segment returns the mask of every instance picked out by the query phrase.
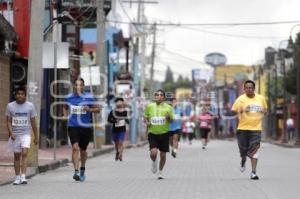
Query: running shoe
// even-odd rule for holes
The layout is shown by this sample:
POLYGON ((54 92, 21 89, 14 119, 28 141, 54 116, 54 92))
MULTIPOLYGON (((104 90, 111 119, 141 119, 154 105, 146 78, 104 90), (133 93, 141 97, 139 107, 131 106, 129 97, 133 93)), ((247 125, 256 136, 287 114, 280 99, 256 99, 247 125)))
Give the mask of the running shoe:
POLYGON ((16 176, 14 181, 13 184, 14 185, 20 185, 21 183, 21 177, 20 176, 16 176))
POLYGON ((250 178, 253 180, 258 180, 259 178, 256 174, 256 173, 252 171, 250 175, 250 178))
POLYGON ((240 171, 243 172, 246 170, 246 163, 245 165, 246 161, 247 160, 242 160, 240 164, 240 171))
POLYGON ((158 180, 164 179, 162 171, 159 171, 158 174, 158 180))
POLYGON ((152 164, 151 169, 152 173, 155 173, 153 174, 157 173, 157 160, 153 161, 152 164))
POLYGON ((22 184, 27 184, 28 183, 26 179, 25 175, 21 175, 20 182, 22 184))
POLYGON ((76 172, 74 173, 73 178, 75 181, 79 181, 80 179, 79 172, 78 171, 74 171, 76 172))
POLYGON ((177 154, 175 149, 172 149, 171 154, 175 159, 177 154))

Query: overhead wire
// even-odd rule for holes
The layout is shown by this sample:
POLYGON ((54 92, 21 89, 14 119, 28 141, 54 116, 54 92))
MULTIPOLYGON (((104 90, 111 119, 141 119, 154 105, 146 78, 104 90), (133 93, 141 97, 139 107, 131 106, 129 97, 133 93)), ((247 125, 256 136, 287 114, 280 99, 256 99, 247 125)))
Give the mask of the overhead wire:
MULTIPOLYGON (((300 20, 295 20, 291 21, 284 21, 258 22, 245 22, 227 23, 171 23, 157 23, 157 26, 248 26, 267 25, 278 25, 287 24, 300 23, 300 20)), ((116 20, 108 20, 111 22, 119 23, 123 23, 127 24, 132 22, 128 22, 116 20)), ((141 25, 151 25, 154 23, 148 23, 142 22, 141 25)))
POLYGON ((197 60, 187 56, 181 54, 177 52, 171 51, 165 48, 160 48, 159 46, 160 49, 174 55, 179 56, 188 60, 199 63, 204 64, 205 64, 203 61, 197 60))
MULTIPOLYGON (((132 24, 137 32, 141 32, 138 28, 136 24, 138 24, 132 20, 125 8, 121 0, 118 0, 120 6, 124 14, 125 14, 129 21, 127 24, 132 24)), ((113 21, 115 20, 106 20, 109 22, 118 23, 113 21)), ((141 25, 142 25, 142 23, 138 23, 141 25)))
POLYGON ((285 38, 287 37, 279 37, 263 36, 255 36, 235 34, 224 33, 212 31, 204 30, 199 29, 190 27, 183 26, 178 28, 187 29, 200 32, 205 33, 218 35, 230 37, 235 37, 251 39, 277 39, 279 40, 285 38))

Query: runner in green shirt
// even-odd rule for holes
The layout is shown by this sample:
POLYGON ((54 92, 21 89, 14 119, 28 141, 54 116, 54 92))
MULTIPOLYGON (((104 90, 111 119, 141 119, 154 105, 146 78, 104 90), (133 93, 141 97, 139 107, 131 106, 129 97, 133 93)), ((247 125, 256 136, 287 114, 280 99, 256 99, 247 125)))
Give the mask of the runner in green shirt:
POLYGON ((158 90, 154 93, 155 98, 154 102, 147 104, 144 114, 145 123, 147 124, 148 134, 148 138, 150 149, 150 157, 152 161, 152 165, 151 169, 153 173, 157 173, 157 159, 158 149, 160 152, 160 161, 159 166, 158 179, 163 179, 162 171, 166 161, 166 152, 169 152, 169 136, 168 132, 170 124, 174 118, 173 109, 170 105, 165 102, 165 92, 162 90, 158 90))

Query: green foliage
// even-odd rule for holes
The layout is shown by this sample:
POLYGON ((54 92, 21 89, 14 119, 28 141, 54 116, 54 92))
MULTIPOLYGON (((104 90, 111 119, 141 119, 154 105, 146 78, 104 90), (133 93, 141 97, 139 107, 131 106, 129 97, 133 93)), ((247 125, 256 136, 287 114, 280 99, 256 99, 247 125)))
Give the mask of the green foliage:
POLYGON ((165 78, 165 82, 163 83, 173 83, 174 79, 173 81, 173 73, 169 66, 168 65, 165 78))
POLYGON ((298 56, 300 47, 300 31, 297 35, 296 40, 294 44, 294 64, 289 71, 287 71, 285 79, 284 78, 285 84, 285 90, 289 93, 295 95, 297 94, 297 67, 300 67, 299 58, 295 56, 298 56))
POLYGON ((300 47, 300 31, 297 35, 296 39, 295 44, 299 49, 300 47))
POLYGON ((277 77, 277 83, 276 85, 276 80, 275 78, 271 79, 270 86, 269 90, 271 95, 274 96, 276 95, 276 91, 277 93, 277 97, 283 97, 283 79, 285 78, 281 77, 277 77), (277 92, 276 90, 277 88, 277 92))
POLYGON ((190 88, 192 87, 192 83, 188 77, 184 78, 183 77, 182 75, 179 75, 177 81, 174 82, 173 79, 173 74, 169 66, 166 72, 166 76, 165 81, 163 84, 163 89, 167 92, 175 92, 176 88, 190 88))
POLYGON ((177 83, 181 83, 185 80, 183 80, 183 76, 181 75, 179 75, 177 81, 177 83))
POLYGON ((297 79, 297 71, 296 67, 292 67, 289 71, 287 71, 285 79, 284 77, 285 85, 285 89, 287 92, 291 94, 296 95, 297 91, 297 83, 296 85, 297 79))

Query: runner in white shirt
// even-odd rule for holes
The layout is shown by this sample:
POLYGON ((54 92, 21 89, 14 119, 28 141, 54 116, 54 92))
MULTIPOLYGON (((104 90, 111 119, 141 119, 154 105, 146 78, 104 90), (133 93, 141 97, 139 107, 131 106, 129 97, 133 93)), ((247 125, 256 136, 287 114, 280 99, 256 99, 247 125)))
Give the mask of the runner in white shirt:
POLYGON ((33 140, 35 145, 39 144, 38 143, 37 129, 36 122, 35 117, 36 119, 37 114, 34 107, 32 103, 26 101, 26 92, 25 88, 20 87, 16 92, 16 100, 8 104, 6 110, 7 126, 9 134, 9 141, 8 145, 14 153, 14 165, 16 177, 12 185, 27 184, 26 176, 27 162, 27 154, 30 147, 31 139, 31 133, 33 130, 34 136, 33 140))
POLYGON ((194 122, 189 118, 185 123, 186 131, 188 135, 189 142, 190 146, 192 143, 192 139, 193 141, 195 127, 196 127, 194 122))

